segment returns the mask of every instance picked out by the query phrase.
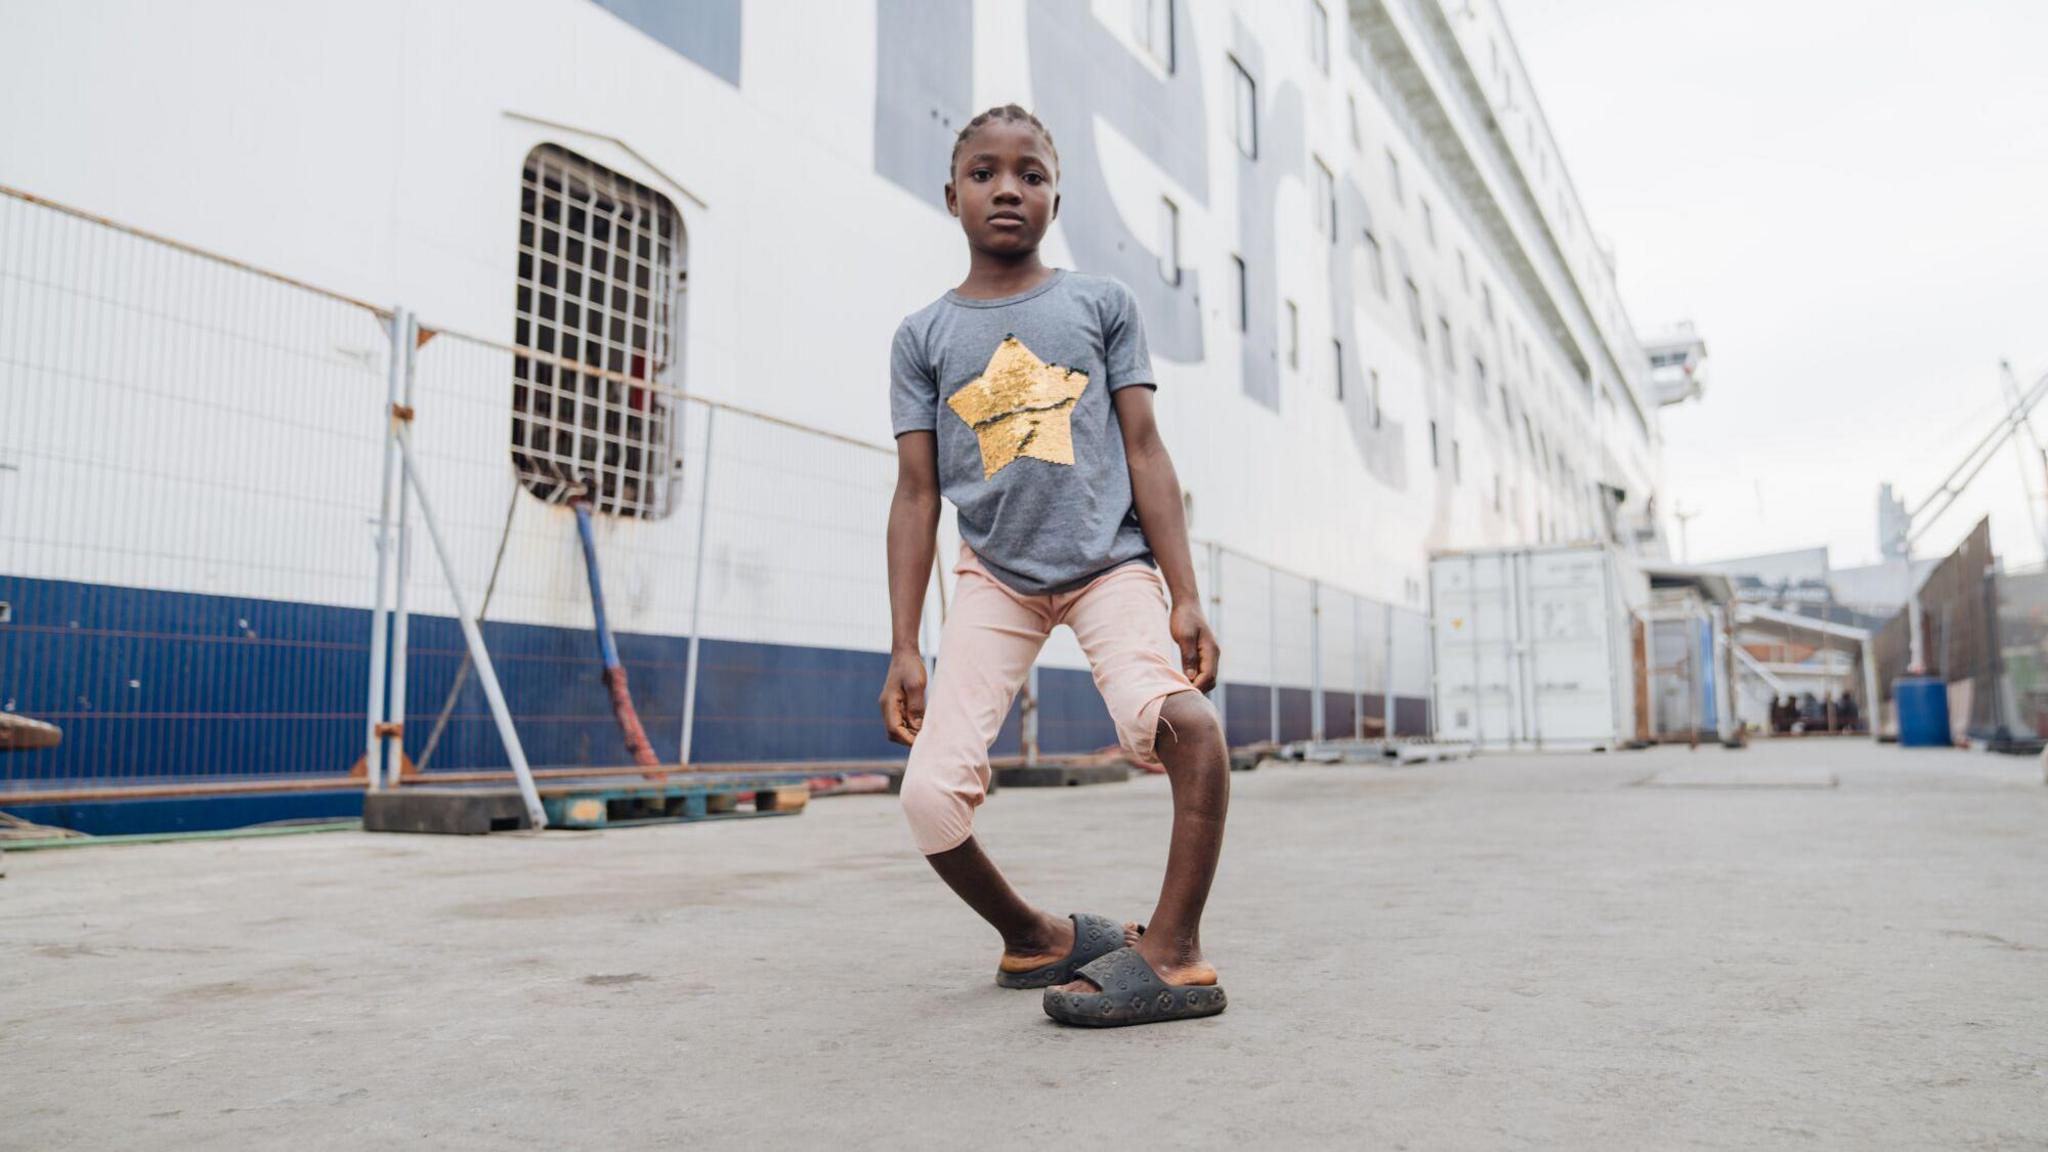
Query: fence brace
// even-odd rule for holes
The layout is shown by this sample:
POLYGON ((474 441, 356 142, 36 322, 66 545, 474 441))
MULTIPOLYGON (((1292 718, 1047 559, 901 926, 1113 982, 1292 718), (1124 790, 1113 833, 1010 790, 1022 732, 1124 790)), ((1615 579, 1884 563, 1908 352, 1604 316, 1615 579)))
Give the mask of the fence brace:
POLYGON ((422 521, 438 556, 469 652, 518 783, 519 790, 533 829, 544 829, 548 823, 528 764, 477 621, 471 616, 455 567, 436 520, 427 492, 420 480, 418 465, 410 438, 410 411, 393 410, 391 424, 404 461, 404 474, 417 497, 422 521))
POLYGON ((387 783, 385 757, 390 752, 388 783, 397 784, 402 770, 408 627, 406 583, 409 572, 409 507, 416 496, 422 520, 436 551, 470 655, 512 767, 532 827, 546 828, 547 818, 477 622, 472 617, 422 480, 410 438, 411 405, 418 329, 416 317, 401 306, 392 310, 390 362, 384 418, 386 423, 376 544, 376 573, 372 620, 370 681, 365 744, 365 768, 369 790, 381 790, 387 783), (394 550, 393 497, 399 502, 394 550), (391 596, 394 561, 398 588, 391 596))

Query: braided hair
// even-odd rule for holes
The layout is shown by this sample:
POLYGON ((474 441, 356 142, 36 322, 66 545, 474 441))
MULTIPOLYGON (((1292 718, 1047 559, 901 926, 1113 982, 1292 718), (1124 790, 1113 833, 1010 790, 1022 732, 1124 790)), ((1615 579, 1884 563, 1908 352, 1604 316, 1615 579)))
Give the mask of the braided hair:
POLYGON ((1050 132, 1034 114, 1014 103, 989 108, 971 119, 957 135, 949 162, 949 181, 953 167, 957 166, 959 155, 969 139, 979 129, 993 120, 1028 124, 1043 140, 1047 149, 1051 152, 1055 178, 1057 178, 1059 163, 1058 153, 1050 132))

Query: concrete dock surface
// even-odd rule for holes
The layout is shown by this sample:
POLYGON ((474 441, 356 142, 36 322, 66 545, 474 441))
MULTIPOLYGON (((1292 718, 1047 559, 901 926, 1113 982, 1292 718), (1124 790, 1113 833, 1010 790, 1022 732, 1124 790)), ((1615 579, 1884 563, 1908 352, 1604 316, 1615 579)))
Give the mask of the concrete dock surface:
MULTIPOLYGON (((2048 1148, 2048 793, 2036 761, 1815 739, 1604 755, 1507 755, 1410 767, 1269 765, 1234 778, 1230 833, 1204 939, 1232 1000, 1221 1018, 1102 1032, 1063 1029, 1042 1016, 1038 996, 992 985, 997 944, 915 856, 892 797, 830 797, 796 818, 470 839, 352 833, 9 854, 0 890, 0 1148, 1213 1148, 2048 1148)), ((1163 778, 1124 785, 1001 793, 981 811, 981 839, 1027 895, 1053 908, 1143 917, 1155 893, 1171 814, 1163 778)))

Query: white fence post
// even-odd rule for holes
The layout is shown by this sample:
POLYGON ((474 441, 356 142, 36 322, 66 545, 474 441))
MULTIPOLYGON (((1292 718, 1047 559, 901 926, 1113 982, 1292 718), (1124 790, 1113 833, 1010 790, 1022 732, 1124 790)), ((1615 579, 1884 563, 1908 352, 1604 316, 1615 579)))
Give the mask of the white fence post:
POLYGON ((1020 725, 1020 734, 1024 761, 1027 766, 1037 767, 1040 757, 1040 732, 1039 723, 1040 701, 1040 673, 1038 664, 1034 661, 1027 676, 1026 693, 1020 725))
POLYGON ((1439 696, 1438 671, 1435 664, 1438 634, 1436 628, 1437 605, 1433 585, 1429 600, 1429 609, 1424 618, 1426 632, 1423 645, 1423 651, 1425 696, 1424 701, 1424 738, 1434 741, 1437 737, 1437 725, 1440 720, 1436 710, 1439 696))
MULTIPOLYGON (((410 568, 410 545, 411 467, 402 455, 399 468, 394 607, 390 631, 389 688, 384 744, 389 783, 396 787, 404 778, 404 727, 406 722, 409 649, 408 587, 410 568)), ((403 359, 402 403, 409 410, 413 405, 418 326, 417 317, 408 312, 394 355, 403 359)))
POLYGON ((1354 740, 1362 740, 1365 736, 1365 701, 1366 659, 1363 646, 1364 636, 1362 626, 1364 599, 1355 594, 1347 594, 1351 604, 1351 615, 1353 626, 1353 636, 1352 645, 1354 652, 1353 692, 1354 740))
POLYGON ((1309 588, 1310 594, 1309 616, 1310 624, 1311 692, 1311 742, 1320 744, 1325 738, 1326 720, 1323 692, 1323 673, 1321 655, 1321 627, 1320 580, 1311 579, 1309 588))
MULTIPOLYGON (((1221 548, 1217 543, 1211 542, 1207 545, 1210 580, 1210 600, 1209 622, 1220 650, 1227 653, 1229 648, 1224 644, 1221 548)), ((1228 746, 1227 705, 1227 693, 1219 664, 1217 679, 1212 691, 1212 699, 1220 725, 1225 734, 1225 745, 1228 746)))
POLYGON ((391 553, 393 485, 400 451, 396 436, 397 411, 404 372, 403 349, 409 324, 407 311, 402 306, 392 311, 389 330, 390 343, 386 401, 382 414, 385 434, 375 552, 376 558, 370 650, 369 694, 366 715, 365 769, 369 791, 382 789, 382 725, 386 712, 389 609, 387 603, 391 553))
POLYGON ((706 407, 702 473, 699 493, 696 553, 694 563, 683 719, 679 745, 679 764, 687 770, 693 763, 694 728, 701 649, 701 607, 707 534, 709 481, 712 473, 712 447, 716 407, 706 407))
POLYGON ((1396 652, 1394 629, 1395 610, 1392 604, 1383 605, 1385 626, 1384 644, 1385 650, 1385 667, 1383 675, 1383 739, 1392 740, 1396 734, 1395 725, 1396 716, 1394 686, 1394 663, 1396 652))
POLYGON ((1278 745, 1280 731, 1278 641, 1277 606, 1277 577, 1273 568, 1269 564, 1266 568, 1268 575, 1269 706, 1269 742, 1278 745))

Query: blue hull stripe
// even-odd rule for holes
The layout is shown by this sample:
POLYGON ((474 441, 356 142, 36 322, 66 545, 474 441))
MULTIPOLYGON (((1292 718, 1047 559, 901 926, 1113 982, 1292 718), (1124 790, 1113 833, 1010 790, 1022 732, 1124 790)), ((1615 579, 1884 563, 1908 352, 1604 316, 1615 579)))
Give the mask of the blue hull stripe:
MULTIPOLYGON (((59 748, 0 756, 0 791, 335 775, 349 770, 361 756, 370 613, 363 609, 0 576, 0 599, 11 605, 14 622, 0 626, 0 709, 52 721, 66 732, 59 748)), ((882 653, 705 639, 697 715, 696 755, 707 763, 892 758, 902 753, 882 735, 873 700, 888 664, 882 653)), ((626 760, 588 631, 487 621, 484 634, 531 763, 538 767, 618 766, 626 760)), ((11 808, 26 818, 103 833, 218 827, 359 811, 354 795, 319 793, 11 808)), ((676 759, 688 656, 688 638, 620 632, 615 640, 656 755, 676 759)), ((453 618, 415 615, 411 620, 406 749, 417 759, 464 654, 460 630, 453 618)), ((1041 670, 1040 747, 1049 754, 1093 751, 1115 744, 1114 728, 1086 670, 1041 670)), ((474 676, 462 691, 431 766, 440 769, 497 769, 509 766, 474 676)), ((1267 689, 1261 685, 1229 684, 1229 730, 1234 744, 1268 738, 1267 689)), ((1309 736, 1309 691, 1280 689, 1282 740, 1309 736)), ((994 748, 998 756, 1020 752, 1021 708, 1014 705, 994 748)), ((1330 693, 1326 705, 1332 735, 1350 733, 1350 696, 1330 693)), ((1422 700, 1397 700, 1400 732, 1420 732, 1422 700)))

